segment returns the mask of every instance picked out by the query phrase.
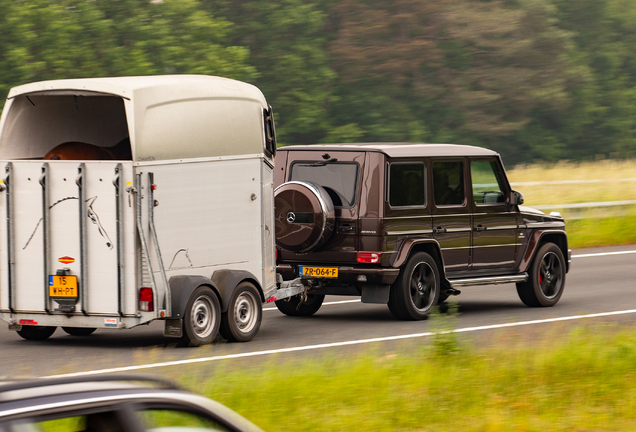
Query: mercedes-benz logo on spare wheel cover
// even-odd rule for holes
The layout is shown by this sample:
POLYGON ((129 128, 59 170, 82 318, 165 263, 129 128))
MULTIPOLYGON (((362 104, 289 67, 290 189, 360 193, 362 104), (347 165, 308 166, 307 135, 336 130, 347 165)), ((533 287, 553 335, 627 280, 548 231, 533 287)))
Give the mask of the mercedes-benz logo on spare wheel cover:
POLYGON ((289 223, 293 223, 295 221, 296 217, 296 216, 293 212, 289 212, 287 215, 287 220, 289 223))

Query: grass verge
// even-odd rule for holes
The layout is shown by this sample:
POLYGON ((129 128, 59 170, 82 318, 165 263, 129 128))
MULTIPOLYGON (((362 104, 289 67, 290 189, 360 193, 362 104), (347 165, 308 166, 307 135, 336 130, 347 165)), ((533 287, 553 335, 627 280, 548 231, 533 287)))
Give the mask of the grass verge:
MULTIPOLYGON (((518 166, 508 171, 508 176, 514 188, 523 192, 527 206, 568 204, 615 201, 636 200, 636 160, 604 160, 596 162, 572 163, 565 160, 552 165, 526 165, 518 166), (534 182, 572 181, 580 180, 587 181, 582 183, 535 184, 534 182), (515 182, 523 183, 516 186, 515 182)), ((636 206, 612 206, 605 207, 574 209, 558 209, 565 218, 569 241, 569 247, 573 249, 617 245, 636 244, 636 206)))
POLYGON ((566 231, 568 235, 569 245, 571 249, 594 247, 636 244, 636 215, 632 214, 622 216, 599 218, 574 219, 570 220, 564 214, 566 221, 566 231))
POLYGON ((430 338, 414 349, 412 344, 389 354, 370 351, 353 355, 326 355, 308 360, 278 357, 263 366, 226 363, 207 370, 208 379, 182 369, 176 379, 237 411, 267 431, 457 431, 611 431, 636 430, 636 331, 610 326, 596 326, 566 331, 559 327, 529 344, 524 330, 499 334, 497 340, 487 348, 465 347, 449 350, 447 341, 441 344, 430 338))

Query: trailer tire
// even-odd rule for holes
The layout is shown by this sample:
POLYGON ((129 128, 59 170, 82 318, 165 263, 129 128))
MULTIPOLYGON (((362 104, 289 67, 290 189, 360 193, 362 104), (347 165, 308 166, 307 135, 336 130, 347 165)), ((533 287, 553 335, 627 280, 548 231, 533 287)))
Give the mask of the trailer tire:
POLYGON ((17 331, 18 335, 27 340, 44 340, 49 338, 55 331, 57 327, 53 326, 23 326, 22 329, 17 331))
POLYGON ((275 303, 280 312, 289 316, 310 316, 316 313, 320 308, 324 300, 325 295, 308 294, 305 302, 301 303, 301 296, 297 295, 289 298, 289 301, 285 300, 277 300, 275 303))
POLYGON ((184 328, 183 345, 198 346, 212 343, 218 336, 221 318, 221 311, 219 299, 214 291, 208 286, 199 286, 190 297, 187 303, 184 315, 184 328))
POLYGON ((234 291, 229 301, 227 312, 222 315, 220 331, 221 335, 230 342, 246 342, 252 340, 259 330, 262 318, 262 306, 260 294, 258 290, 252 283, 246 281, 239 284, 234 291))
POLYGON ((62 327, 62 330, 68 334, 72 336, 88 336, 95 332, 96 328, 87 328, 67 327, 62 327))

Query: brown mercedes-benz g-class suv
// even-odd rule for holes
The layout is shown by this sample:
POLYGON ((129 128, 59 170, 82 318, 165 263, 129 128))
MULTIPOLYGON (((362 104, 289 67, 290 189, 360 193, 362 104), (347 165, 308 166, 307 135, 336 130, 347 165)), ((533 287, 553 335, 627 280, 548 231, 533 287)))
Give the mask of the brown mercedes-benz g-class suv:
POLYGON ((308 288, 305 294, 276 302, 277 308, 287 315, 305 316, 315 313, 320 307, 325 295, 358 295, 366 303, 387 303, 392 314, 399 319, 415 320, 425 318, 433 307, 451 295, 459 294, 458 286, 515 283, 520 299, 528 306, 551 306, 557 303, 563 292, 570 259, 564 220, 557 214, 546 215, 539 211, 521 206, 524 196, 510 188, 500 156, 494 151, 472 146, 441 144, 378 144, 300 145, 280 148, 276 156, 275 185, 275 214, 278 273, 286 280, 301 276, 308 288))

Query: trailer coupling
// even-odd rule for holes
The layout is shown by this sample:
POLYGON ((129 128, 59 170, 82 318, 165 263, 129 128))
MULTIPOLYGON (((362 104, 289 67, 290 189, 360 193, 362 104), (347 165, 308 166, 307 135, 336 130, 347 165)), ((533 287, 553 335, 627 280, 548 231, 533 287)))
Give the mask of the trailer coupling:
POLYGON ((283 281, 281 275, 277 273, 277 289, 273 295, 266 299, 266 303, 270 303, 275 301, 280 300, 286 299, 299 294, 305 293, 308 288, 307 286, 303 284, 300 277, 292 280, 287 281, 283 281))

